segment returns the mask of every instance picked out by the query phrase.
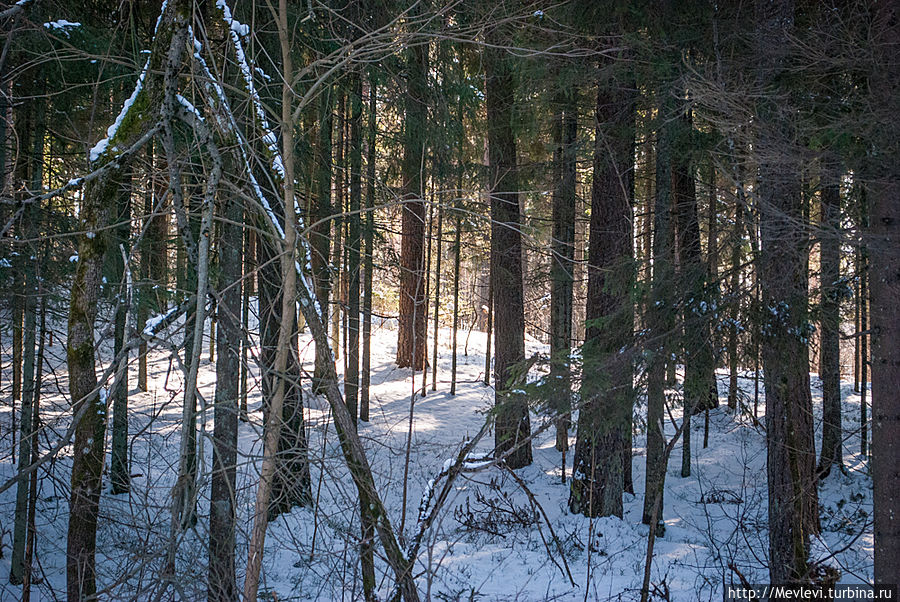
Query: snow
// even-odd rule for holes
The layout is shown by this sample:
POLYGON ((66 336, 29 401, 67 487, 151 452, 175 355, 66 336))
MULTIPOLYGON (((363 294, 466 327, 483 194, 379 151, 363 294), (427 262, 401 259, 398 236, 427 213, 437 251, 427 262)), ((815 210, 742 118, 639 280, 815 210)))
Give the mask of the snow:
POLYGON ((107 132, 107 136, 96 143, 89 153, 89 158, 91 162, 97 161, 107 150, 109 146, 109 142, 117 133, 125 117, 135 102, 143 87, 143 83, 147 72, 149 68, 149 58, 145 64, 139 76, 131 96, 127 99, 113 124, 108 127, 107 132))
POLYGON ((62 30, 65 34, 69 28, 80 27, 81 23, 77 22, 73 22, 62 19, 56 21, 43 23, 43 27, 53 30, 62 30))
MULTIPOLYGON (((416 564, 417 584, 424 599, 535 600, 638 600, 649 528, 641 523, 644 490, 645 435, 636 429, 632 462, 636 495, 625 494, 623 517, 587 518, 567 511, 568 486, 561 483, 560 455, 554 448, 555 433, 550 428, 534 441, 534 464, 516 472, 548 516, 577 587, 550 561, 528 498, 511 478, 492 464, 490 432, 465 456, 450 496, 423 537, 416 564), (521 518, 488 525, 486 519, 506 516, 496 508, 520 511, 521 518)), ((710 446, 702 449, 702 420, 694 420, 694 475, 679 477, 681 445, 675 446, 666 480, 663 536, 657 540, 650 582, 668 586, 672 601, 721 600, 723 585, 739 581, 728 565, 734 563, 751 583, 766 583, 767 511, 765 433, 748 418, 729 413, 724 406, 710 413, 710 446)), ((358 426, 378 487, 395 529, 404 521, 406 542, 410 542, 466 442, 480 430, 493 398, 492 389, 482 384, 484 333, 472 332, 468 357, 460 351, 457 396, 449 397, 450 330, 442 330, 438 364, 438 391, 416 398, 406 508, 401 505, 412 373, 395 367, 396 333, 389 321, 373 323, 371 421, 358 426)), ((130 494, 110 496, 106 476, 98 536, 98 587, 110 587, 109 599, 148 599, 157 578, 168 538, 170 493, 177 469, 183 381, 162 347, 150 355, 148 392, 135 391, 137 363, 131 356, 129 401, 133 483, 130 494)), ((315 509, 296 509, 269 524, 260 599, 297 600, 361 599, 359 571, 356 560, 359 526, 356 492, 345 465, 326 401, 312 394, 304 378, 304 400, 315 509)), ((836 470, 819 486, 823 539, 814 541, 813 556, 841 566, 842 582, 859 582, 872 578, 871 485, 867 463, 859 454, 859 396, 843 385, 846 475, 836 470)), ((64 598, 70 444, 53 462, 42 465, 37 512, 37 551, 43 580, 35 585, 37 599, 64 598)), ((249 422, 240 422, 237 499, 238 522, 237 571, 241 587, 260 461, 262 417, 257 366, 250 366, 249 422)), ((198 526, 184 535, 177 560, 178 580, 187 599, 205 599, 212 411, 197 418, 205 453, 200 459, 200 508, 198 526)), ((43 451, 61 436, 69 422, 63 333, 47 349, 47 374, 40 406, 47 436, 38 438, 43 451)), ((8 453, 11 445, 9 404, 0 408, 0 481, 16 474, 8 453)), ((212 400, 217 376, 204 347, 198 384, 202 397, 212 400)), ((14 487, 0 495, 0 522, 8 545, 15 500, 14 487)), ((9 556, 0 559, 0 599, 19 599, 20 588, 8 584, 9 556)), ((379 600, 391 594, 391 575, 375 549, 379 600)), ((307 333, 301 335, 299 348, 306 372, 312 373, 314 347, 307 333)), ((183 338, 182 318, 155 335, 176 344, 183 338)), ((740 373, 741 394, 752 408, 753 373, 740 373)), ((817 423, 821 415, 821 391, 817 376, 812 375, 817 423)), ((102 368, 112 357, 112 341, 105 337, 99 357, 102 368)), ((3 382, 8 382, 10 343, 3 337, 3 382)), ((148 319, 146 328, 154 331, 175 309, 148 319)), ((97 332, 112 323, 112 311, 104 306, 97 332)), ((724 403, 728 377, 719 373, 719 393, 724 403)), ((525 355, 547 349, 530 340, 525 355)), ((643 424, 643 399, 636 408, 636 424, 643 424)), ((545 529, 555 561, 561 556, 545 529)), ((667 418, 664 429, 670 438, 675 425, 667 418)), ((533 414, 533 429, 544 420, 533 414)), ((760 399, 760 420, 766 405, 760 399)))

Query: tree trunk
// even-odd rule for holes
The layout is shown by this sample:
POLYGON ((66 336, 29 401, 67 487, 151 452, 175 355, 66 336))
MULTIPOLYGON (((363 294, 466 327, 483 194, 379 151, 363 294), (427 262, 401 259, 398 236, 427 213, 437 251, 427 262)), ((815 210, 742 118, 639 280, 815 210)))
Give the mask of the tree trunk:
MULTIPOLYGON (((451 348, 451 376, 450 395, 456 395, 457 373, 457 362, 458 358, 457 341, 459 318, 459 289, 461 254, 461 227, 462 225, 461 214, 457 207, 455 218, 454 249, 453 303, 453 316, 451 348)), ((456 192, 461 195, 461 190, 456 192)))
MULTIPOLYGON (((106 232, 110 212, 123 192, 130 156, 112 157, 108 150, 101 153, 94 166, 108 165, 110 169, 101 177, 86 185, 80 212, 79 259, 71 289, 68 325, 67 360, 70 393, 75 419, 71 481, 71 493, 67 540, 67 595, 69 602, 79 602, 94 595, 96 591, 95 568, 96 535, 102 479, 107 408, 106 401, 100 394, 95 367, 94 328, 104 260, 108 244, 106 232)), ((186 39, 185 15, 189 13, 181 1, 167 4, 160 18, 151 49, 148 70, 149 79, 138 96, 150 96, 126 109, 120 121, 127 126, 116 131, 106 148, 113 148, 126 137, 134 137, 149 126, 160 105, 158 95, 180 66, 186 39), (129 119, 135 106, 143 107, 146 118, 129 119)))
POLYGON ((682 343, 685 370, 683 408, 684 418, 688 423, 684 430, 681 477, 688 477, 691 471, 691 438, 690 417, 702 410, 716 407, 718 401, 716 391, 715 370, 709 315, 711 301, 707 285, 707 267, 702 261, 700 231, 694 170, 689 161, 692 135, 692 114, 687 110, 682 113, 677 126, 676 144, 672 154, 673 159, 672 188, 677 235, 676 240, 680 269, 678 278, 684 323, 682 343))
POLYGON ((524 359, 524 313, 520 206, 519 202, 516 145, 513 120, 514 85, 512 60, 502 48, 504 40, 495 28, 486 34, 487 44, 484 53, 486 87, 487 131, 490 181, 491 231, 491 281, 495 336, 494 376, 496 417, 495 430, 495 454, 506 455, 506 462, 512 468, 520 468, 531 464, 530 419, 527 401, 519 391, 520 381, 524 382, 524 375, 519 375, 524 359))
POLYGON ((840 221, 840 172, 832 164, 828 173, 824 175, 828 182, 820 192, 821 219, 820 238, 820 293, 821 299, 820 322, 820 366, 819 371, 823 394, 823 424, 822 447, 818 466, 819 478, 827 477, 833 465, 842 468, 842 417, 840 383, 840 248, 841 244, 840 221))
POLYGON ((347 370, 345 374, 345 400, 352 417, 355 421, 358 415, 359 383, 360 293, 360 229, 362 150, 362 80, 359 72, 354 72, 351 77, 350 89, 349 158, 350 181, 349 192, 349 237, 347 242, 348 256, 347 268, 348 288, 347 320, 348 318, 347 355, 347 370))
POLYGON ((428 95, 427 79, 428 69, 428 44, 418 44, 407 51, 407 63, 408 80, 405 98, 405 118, 403 122, 403 146, 402 175, 403 201, 401 233, 401 270, 400 279, 397 363, 398 367, 412 367, 414 371, 423 370, 425 362, 425 311, 426 307, 424 269, 425 208, 424 201, 424 158, 428 95))
MULTIPOLYGON (((126 274, 126 268, 123 250, 127 254, 130 247, 132 178, 130 169, 126 176, 121 196, 118 200, 116 223, 113 244, 109 250, 113 261, 118 282, 117 290, 114 331, 114 354, 117 358, 126 345, 126 330, 128 314, 130 310, 130 276, 126 274)), ((116 495, 128 492, 130 488, 130 467, 128 454, 128 358, 127 351, 120 372, 116 377, 117 385, 112 393, 113 401, 113 413, 110 476, 111 493, 116 495)))
MULTIPOLYGON (((331 292, 331 274, 329 265, 331 230, 332 202, 331 198, 333 109, 332 86, 326 86, 320 97, 320 119, 316 149, 316 193, 311 214, 311 223, 310 242, 311 254, 310 261, 317 303, 324 320, 328 320, 329 310, 329 299, 331 292)), ((316 362, 313 383, 313 392, 320 392, 321 377, 327 370, 318 363, 323 355, 316 353, 316 362)))
MULTIPOLYGON (((803 216, 801 188, 797 175, 802 172, 791 147, 794 136, 789 123, 783 117, 785 109, 763 101, 758 108, 758 135, 754 147, 759 156, 759 173, 757 192, 759 196, 761 237, 760 280, 766 321, 763 325, 764 344, 762 352, 765 377, 769 535, 769 570, 771 583, 804 581, 810 579, 808 561, 810 538, 818 532, 818 510, 816 464, 808 358, 807 239, 797 230, 803 216)), ((785 50, 789 45, 788 35, 793 26, 793 4, 788 0, 765 2, 757 2, 758 79, 762 85, 771 86, 785 68, 785 50)))
POLYGON ((664 515, 664 487, 667 459, 665 454, 666 442, 664 433, 665 409, 665 384, 667 359, 670 351, 670 340, 674 319, 672 304, 673 265, 672 182, 671 160, 672 148, 672 125, 668 122, 673 103, 666 92, 660 92, 659 121, 656 131, 657 135, 655 173, 655 195, 653 212, 652 271, 652 302, 648 317, 649 343, 649 355, 647 371, 647 451, 645 481, 645 495, 642 518, 643 524, 651 524, 654 516, 661 520, 664 515))
MULTIPOLYGON (((237 589, 235 581, 236 480, 239 404, 243 374, 239 366, 243 325, 239 322, 242 310, 242 233, 243 209, 239 198, 224 190, 219 193, 220 223, 220 236, 218 242, 218 283, 219 302, 216 308, 218 319, 216 374, 212 452, 209 530, 208 601, 229 602, 237 600, 237 589)), ((226 173, 236 173, 232 165, 226 161, 226 173)))
POLYGON ((103 231, 109 221, 109 211, 121 193, 123 170, 122 166, 113 169, 108 176, 87 186, 80 212, 79 258, 71 291, 68 326, 67 359, 70 394, 75 415, 85 410, 77 424, 74 437, 70 508, 67 541, 67 590, 69 602, 79 602, 95 594, 95 555, 97 522, 102 481, 106 419, 106 400, 101 396, 95 371, 95 351, 93 331, 107 241, 103 231))
POLYGON ((569 504, 571 511, 589 516, 622 516, 625 485, 624 463, 631 460, 630 433, 633 408, 633 380, 630 354, 623 351, 633 342, 634 311, 632 306, 633 272, 632 204, 634 185, 634 144, 636 107, 633 82, 626 79, 620 83, 614 80, 600 85, 597 98, 591 215, 588 261, 588 288, 586 312, 586 333, 581 398, 583 402, 578 421, 569 504))
MULTIPOLYGON (((32 453, 32 446, 37 442, 34 436, 32 420, 33 406, 35 394, 35 368, 37 293, 36 270, 34 266, 36 259, 25 260, 24 289, 24 323, 23 392, 21 410, 18 468, 20 473, 30 464, 32 453)), ((25 552, 28 524, 28 502, 29 480, 22 478, 17 481, 12 554, 9 578, 11 584, 22 584, 25 570, 25 552)), ((30 248, 28 254, 36 254, 30 248)), ((32 211, 26 212, 33 215, 32 211)))
POLYGON ((373 290, 375 209, 376 145, 377 123, 377 83, 374 76, 369 74, 369 99, 367 133, 367 156, 366 160, 367 178, 365 209, 365 236, 363 260, 364 264, 363 305, 362 362, 359 419, 368 423, 370 408, 372 304, 373 290))
POLYGON ((440 313, 440 295, 441 291, 440 286, 442 278, 441 270, 442 256, 443 214, 443 199, 442 196, 439 200, 435 242, 436 248, 436 254, 434 304, 434 341, 432 371, 432 391, 437 391, 437 377, 438 349, 440 329, 439 315, 440 313))
POLYGON ((860 315, 859 332, 860 416, 860 452, 863 457, 868 456, 868 431, 869 425, 867 405, 868 385, 869 350, 869 319, 868 315, 869 299, 868 285, 869 265, 869 256, 866 234, 870 226, 867 203, 867 196, 865 188, 859 201, 860 207, 859 228, 863 235, 860 240, 858 274, 859 288, 858 302, 860 315))
MULTIPOLYGON (((39 279, 38 251, 32 242, 19 248, 23 273, 23 318, 22 389, 18 468, 20 472, 29 465, 32 455, 32 448, 36 442, 32 417, 35 395, 35 361, 38 293, 40 284, 39 279)), ((23 196, 42 189, 43 169, 44 125, 46 106, 44 102, 38 101, 30 107, 23 107, 17 114, 16 132, 20 143, 17 176, 25 176, 19 184, 23 189, 23 196)), ((28 503, 29 481, 23 478, 17 481, 12 555, 9 578, 11 583, 18 584, 23 582, 25 570, 25 551, 28 527, 28 503)), ((38 208, 33 202, 25 208, 22 218, 24 239, 34 239, 40 235, 38 208)))
POLYGON ((738 380, 739 357, 738 352, 740 319, 742 318, 741 305, 741 272, 744 220, 744 212, 745 196, 742 171, 739 165, 735 170, 737 187, 737 200, 734 211, 734 223, 730 238, 731 262, 731 275, 729 291, 730 299, 728 333, 729 389, 727 403, 729 409, 733 411, 737 409, 739 389, 738 380))
MULTIPOLYGON (((875 169, 869 185, 871 204, 870 248, 873 279, 871 286, 872 400, 872 449, 874 524, 874 581, 885 585, 894 582, 900 574, 900 506, 897 493, 897 484, 900 480, 900 404, 897 393, 900 389, 900 363, 897 356, 897 342, 900 338, 900 309, 897 302, 900 297, 900 248, 898 244, 900 181, 894 155, 890 152, 878 153, 884 162, 882 169, 875 169)), ((899 15, 896 3, 882 0, 876 5, 879 61, 883 68, 876 70, 870 84, 881 107, 895 107, 898 78, 897 50, 900 46, 897 24, 899 15)), ((895 117, 889 110, 887 117, 888 128, 880 133, 879 146, 884 149, 895 149, 899 134, 895 117)))
MULTIPOLYGON (((335 360, 341 359, 341 318, 344 307, 345 298, 343 286, 345 278, 342 272, 345 232, 345 186, 344 175, 346 167, 345 139, 346 111, 346 93, 342 87, 338 87, 337 128, 337 140, 335 146, 335 164, 337 168, 334 175, 334 185, 335 195, 332 220, 332 248, 331 265, 334 277, 332 292, 332 303, 331 324, 333 347, 335 360)), ((344 372, 346 377, 346 365, 344 372)))
MULTIPOLYGON (((33 466, 39 459, 39 447, 36 443, 38 431, 40 427, 39 410, 44 358, 45 342, 47 333, 46 324, 47 302, 47 295, 39 283, 39 292, 41 299, 39 342, 36 367, 31 425, 34 438, 30 447, 31 457, 30 462, 33 466)), ((33 581, 33 572, 32 568, 36 533, 36 505, 38 493, 37 487, 38 471, 32 470, 29 479, 28 510, 28 519, 24 555, 24 566, 22 586, 22 599, 29 602, 31 598, 31 585, 33 581)))
MULTIPOLYGON (((241 335, 240 385, 239 417, 241 421, 248 421, 248 409, 249 349, 253 343, 249 333, 249 322, 251 298, 251 292, 254 288, 255 273, 254 264, 256 251, 255 234, 250 228, 246 228, 243 234, 243 249, 241 254, 243 267, 241 282, 242 293, 241 316, 240 329, 247 329, 246 334, 241 335)), ((250 224, 249 213, 245 211, 242 217, 245 224, 250 224)))
POLYGON ((570 360, 572 333, 576 183, 577 99, 574 89, 566 89, 559 94, 553 126, 555 179, 552 203, 552 214, 550 318, 551 394, 558 417, 556 427, 556 449, 561 452, 568 450, 568 435, 571 419, 571 393, 570 360))

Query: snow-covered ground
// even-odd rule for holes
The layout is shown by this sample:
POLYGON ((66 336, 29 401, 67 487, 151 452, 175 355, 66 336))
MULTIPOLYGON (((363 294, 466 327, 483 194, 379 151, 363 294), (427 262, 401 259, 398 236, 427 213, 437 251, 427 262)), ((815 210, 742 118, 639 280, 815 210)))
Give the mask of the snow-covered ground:
MULTIPOLYGON (((514 480, 494 467, 461 477, 419 552, 417 583, 424 600, 630 600, 639 598, 649 529, 641 523, 645 471, 644 434, 639 427, 634 438, 633 470, 636 495, 626 494, 624 518, 589 519, 567 512, 568 486, 560 482, 560 455, 554 448, 554 429, 547 429, 534 443, 534 464, 517 472, 543 510, 535 508, 514 480)), ((720 600, 724 583, 739 583, 735 568, 751 583, 767 582, 765 438, 762 428, 726 410, 727 374, 719 374, 720 409, 711 412, 709 446, 702 449, 703 420, 693 420, 694 471, 690 478, 680 478, 680 443, 674 450, 665 487, 665 535, 656 542, 651 581, 661 599, 668 590, 670 600, 720 600)), ((449 330, 442 331, 437 390, 415 400, 407 488, 403 482, 412 383, 409 370, 394 367, 396 332, 376 324, 373 340, 371 421, 358 427, 392 521, 408 538, 415 532, 418 503, 427 484, 468 437, 478 432, 493 401, 492 389, 482 385, 485 335, 473 332, 464 356, 465 330, 459 334, 459 381, 456 397, 448 395, 450 367, 449 330)), ((155 587, 169 533, 170 493, 177 467, 182 378, 164 351, 152 354, 149 393, 130 393, 130 434, 133 481, 130 495, 103 495, 98 540, 98 583, 104 600, 146 600, 155 587)), ((346 471, 326 404, 304 390, 315 506, 281 516, 268 527, 260 599, 277 600, 354 600, 362 597, 357 555, 359 527, 355 490, 346 471)), ((843 383, 846 475, 835 471, 819 488, 824 549, 832 551, 846 583, 872 578, 871 482, 859 450, 859 397, 843 383)), ((64 598, 70 447, 40 469, 40 491, 37 507, 37 600, 64 598)), ((205 599, 208 481, 211 452, 212 408, 201 421, 203 454, 200 520, 179 545, 178 587, 188 600, 205 599)), ((262 418, 258 386, 250 397, 251 421, 240 425, 238 580, 243 578, 259 460, 262 418)), ((45 449, 63 435, 69 417, 64 349, 58 337, 49 348, 41 406, 45 427, 40 444, 45 449)), ((9 348, 3 347, 3 404, 0 419, 0 477, 4 481, 16 473, 10 457, 9 348)), ((4 552, 11 544, 15 489, 0 494, 0 531, 4 552)), ((0 600, 19 600, 20 588, 8 585, 9 553, 0 560, 0 600)), ((205 399, 212 400, 216 375, 204 352, 199 385, 205 399)), ((389 596, 391 578, 375 547, 380 599, 389 596)), ((314 353, 308 337, 301 337, 301 351, 310 372, 314 353)), ((744 374, 739 384, 752 407, 753 374, 744 374)), ((814 374, 813 385, 817 425, 821 414, 821 392, 814 374)), ((489 451, 493 437, 489 434, 476 449, 489 451)), ((137 364, 132 362, 130 384, 135 387, 137 364)), ((527 353, 546 350, 532 340, 527 353)), ((637 407, 636 424, 641 426, 643 407, 637 407)), ((533 429, 541 425, 541 417, 533 416, 533 429)), ((760 419, 766 409, 761 398, 760 419)))

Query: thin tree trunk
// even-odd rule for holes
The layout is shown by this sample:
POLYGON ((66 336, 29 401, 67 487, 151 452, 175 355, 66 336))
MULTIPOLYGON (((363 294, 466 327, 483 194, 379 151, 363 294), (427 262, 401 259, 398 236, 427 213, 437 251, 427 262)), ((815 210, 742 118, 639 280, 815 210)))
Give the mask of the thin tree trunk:
POLYGON ((362 150, 362 78, 358 71, 354 71, 351 76, 349 102, 350 106, 349 123, 349 165, 350 175, 349 198, 349 237, 347 243, 348 258, 347 265, 348 291, 347 318, 348 322, 347 353, 347 369, 345 373, 345 400, 351 415, 355 421, 358 415, 359 386, 360 288, 360 229, 362 150))
POLYGON ((822 447, 818 466, 819 478, 827 477, 833 465, 842 468, 842 422, 840 380, 840 252, 841 239, 840 228, 840 206, 839 173, 835 166, 831 164, 829 173, 824 174, 829 183, 820 191, 821 220, 820 237, 820 286, 821 306, 820 329, 820 365, 819 370, 823 394, 823 424, 822 447))
POLYGON ((740 303, 740 284, 743 237, 743 230, 744 194, 742 181, 738 182, 738 199, 735 205, 735 220, 731 237, 731 270, 732 270, 729 293, 731 298, 730 321, 728 327, 729 386, 728 399, 727 403, 730 410, 736 411, 738 403, 738 369, 739 365, 738 330, 739 321, 742 317, 740 303))
MULTIPOLYGON (((329 263, 331 240, 332 199, 331 198, 333 109, 332 86, 326 86, 320 97, 320 119, 316 149, 316 162, 317 166, 316 191, 311 219, 312 223, 310 236, 311 262, 317 303, 323 319, 327 321, 330 312, 329 299, 331 292, 331 273, 329 263)), ((319 363, 324 355, 317 352, 313 383, 313 392, 320 392, 321 376, 328 370, 319 363)))
MULTIPOLYGON (((370 408, 372 305, 373 289, 375 208, 376 146, 377 122, 377 82, 371 73, 369 79, 369 111, 367 127, 367 156, 366 160, 367 178, 365 209, 364 249, 363 260, 364 264, 363 305, 362 363, 359 419, 368 423, 370 408)), ((365 575, 364 585, 370 585, 367 579, 369 575, 365 575)), ((368 568, 365 562, 363 568, 368 568)), ((368 537, 364 536, 364 542, 368 537)))
POLYGON ((677 138, 679 145, 673 149, 673 181, 672 188, 677 236, 677 248, 680 269, 678 277, 684 324, 681 329, 685 371, 684 382, 683 412, 686 423, 682 443, 682 460, 681 477, 688 477, 691 472, 691 448, 692 430, 690 426, 690 416, 702 410, 716 407, 718 401, 716 392, 715 367, 709 316, 708 269, 702 260, 697 198, 693 167, 688 160, 692 126, 691 112, 687 110, 680 115, 677 138))
POLYGON ((666 366, 670 348, 670 340, 674 317, 671 306, 673 279, 672 191, 671 187, 672 179, 671 164, 672 142, 671 125, 668 121, 672 103, 667 93, 660 92, 659 123, 656 130, 657 136, 655 164, 655 193, 653 219, 652 301, 648 318, 650 340, 648 345, 650 354, 647 375, 647 452, 645 478, 645 494, 642 518, 643 524, 651 524, 656 518, 664 516, 664 482, 666 470, 664 423, 666 366))
POLYGON ((440 286, 442 278, 441 270, 442 256, 443 214, 443 194, 439 199, 437 225, 437 231, 435 240, 436 248, 436 254, 434 304, 434 341, 432 371, 432 391, 437 391, 438 350, 440 327, 440 286))
POLYGON ((431 289, 432 254, 434 221, 433 216, 434 211, 433 192, 432 194, 428 209, 426 242, 427 240, 426 263, 424 274, 425 292, 425 302, 423 306, 425 327, 423 334, 423 354, 425 358, 423 362, 422 377, 421 396, 425 397, 427 393, 428 367, 428 352, 427 347, 428 333, 427 333, 429 314, 429 305, 431 289))
POLYGON ((334 176, 334 183, 335 198, 332 225, 332 246, 331 267, 335 279, 333 283, 332 297, 331 330, 335 360, 341 360, 341 347, 340 326, 344 300, 342 285, 343 281, 342 266, 344 235, 344 194, 345 150, 346 95, 343 89, 338 88, 337 125, 337 140, 335 146, 335 163, 337 167, 334 176))
MULTIPOLYGON (((866 458, 869 454, 868 433, 869 424, 867 401, 868 389, 869 343, 868 332, 869 328, 868 307, 869 303, 868 284, 868 252, 864 245, 861 255, 862 261, 861 270, 859 275, 860 281, 860 325, 861 329, 860 338, 860 436, 861 440, 860 449, 861 455, 866 458)), ((869 227, 867 218, 866 220, 866 228, 869 227)))
POLYGON ((493 319, 494 314, 493 309, 494 306, 493 301, 493 280, 491 268, 489 266, 488 283, 488 293, 486 319, 486 338, 485 355, 483 384, 489 387, 491 378, 493 319))
MULTIPOLYGON (((25 261, 24 288, 24 323, 23 392, 21 410, 18 471, 21 472, 30 464, 34 442, 32 419, 35 390, 35 367, 37 295, 35 259, 25 261)), ((16 490, 15 515, 12 554, 9 578, 11 584, 22 584, 25 570, 25 552, 28 524, 28 502, 29 480, 23 478, 18 480, 16 490)))
MULTIPOLYGON (((459 292, 461 249, 461 229, 462 223, 460 211, 457 209, 455 217, 454 252, 453 300, 453 316, 451 350, 451 376, 450 395, 456 395, 458 350, 457 349, 457 341, 459 318, 459 292)), ((461 190, 456 193, 461 195, 461 190)))
POLYGON ((281 257, 281 270, 283 282, 280 325, 273 374, 275 389, 267 415, 263 457, 253 519, 243 597, 246 602, 256 602, 269 513, 269 504, 276 467, 276 455, 282 428, 282 412, 286 390, 289 385, 286 381, 285 372, 291 351, 291 331, 296 319, 297 274, 295 263, 297 237, 294 191, 294 143, 292 125, 292 92, 289 83, 294 76, 289 38, 287 0, 280 0, 278 10, 278 35, 280 43, 283 73, 281 122, 283 163, 285 172, 283 180, 284 236, 284 248, 281 257))
MULTIPOLYGON (((240 393, 239 416, 240 420, 246 422, 248 418, 248 411, 249 349, 251 342, 249 331, 249 323, 251 296, 251 290, 254 289, 253 283, 255 278, 254 268, 255 246, 255 236, 251 228, 246 228, 243 235, 243 242, 242 259, 243 269, 241 281, 242 288, 241 321, 240 327, 247 330, 246 336, 241 336, 240 381, 240 393)), ((249 222, 249 217, 246 211, 242 217, 245 223, 249 222)))
MULTIPOLYGON (((117 226, 114 231, 114 245, 109 250, 113 257, 118 283, 118 293, 116 301, 114 332, 114 354, 117 358, 126 346, 126 329, 130 303, 130 275, 126 274, 125 256, 130 248, 132 177, 130 171, 125 177, 126 181, 118 202, 117 226)), ((113 413, 110 476, 111 493, 116 495, 128 492, 130 488, 130 468, 128 456, 128 351, 122 362, 122 368, 117 378, 117 385, 113 393, 113 413)))
POLYGON ((574 257, 576 182, 577 98, 574 90, 566 89, 559 94, 553 129, 555 180, 552 202, 552 215, 553 229, 551 245, 550 339, 552 396, 555 411, 558 415, 556 427, 556 449, 564 453, 568 448, 568 433, 571 421, 571 387, 570 364, 574 278, 574 257))
MULTIPOLYGON (((32 416, 31 423, 33 436, 30 448, 31 455, 30 464, 36 464, 39 459, 39 448, 37 437, 40 426, 39 412, 44 358, 45 342, 47 333, 46 324, 47 294, 39 283, 41 300, 39 342, 36 365, 32 416)), ((29 602, 31 598, 31 585, 33 581, 33 572, 32 567, 34 552, 36 532, 36 510, 38 470, 32 470, 29 479, 28 520, 24 556, 24 566, 22 588, 22 598, 24 602, 29 602)))
MULTIPOLYGON (((30 464, 34 440, 32 417, 35 394, 35 361, 38 293, 40 287, 38 275, 40 270, 36 258, 39 254, 32 242, 20 248, 24 273, 22 292, 24 324, 23 331, 22 382, 22 394, 18 467, 20 472, 30 464)), ((21 166, 16 175, 26 176, 21 183, 25 194, 42 189, 43 173, 45 102, 37 101, 29 108, 23 108, 17 116, 17 134, 22 145, 19 150, 21 166), (18 119, 23 112, 27 114, 24 119, 18 119)), ((9 577, 11 584, 22 584, 25 572, 25 553, 28 525, 28 502, 29 480, 19 479, 17 483, 12 556, 9 577)), ((22 222, 26 240, 35 238, 40 235, 38 208, 33 202, 27 206, 22 217, 22 222)))

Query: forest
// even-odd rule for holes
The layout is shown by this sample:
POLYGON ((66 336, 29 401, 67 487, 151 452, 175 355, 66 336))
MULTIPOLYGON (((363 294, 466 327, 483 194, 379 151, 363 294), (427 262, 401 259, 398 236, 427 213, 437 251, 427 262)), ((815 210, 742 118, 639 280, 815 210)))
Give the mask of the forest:
POLYGON ((0 600, 40 601, 559 600, 732 601, 767 583, 822 595, 845 591, 896 597, 900 570, 900 27, 900 6, 892 0, 82 0, 6 0, 0 10, 0 600))

